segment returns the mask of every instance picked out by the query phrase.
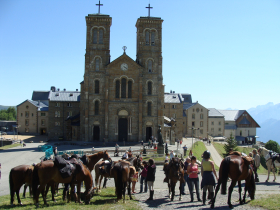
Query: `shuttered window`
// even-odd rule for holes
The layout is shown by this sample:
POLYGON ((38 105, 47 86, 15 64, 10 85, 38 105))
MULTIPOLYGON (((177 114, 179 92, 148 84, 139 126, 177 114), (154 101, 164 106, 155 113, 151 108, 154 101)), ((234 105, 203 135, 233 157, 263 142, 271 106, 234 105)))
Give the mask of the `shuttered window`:
POLYGON ((93 29, 93 44, 97 44, 97 29, 93 29))
POLYGON ((132 98, 132 81, 128 81, 128 98, 132 98))
POLYGON ((99 29, 99 44, 103 44, 103 29, 99 29))
POLYGON ((115 89, 116 93, 116 96, 114 97, 119 98, 120 98, 120 82, 118 79, 116 82, 116 91, 115 89))
POLYGON ((121 98, 126 98, 126 80, 127 79, 123 78, 121 80, 121 98))

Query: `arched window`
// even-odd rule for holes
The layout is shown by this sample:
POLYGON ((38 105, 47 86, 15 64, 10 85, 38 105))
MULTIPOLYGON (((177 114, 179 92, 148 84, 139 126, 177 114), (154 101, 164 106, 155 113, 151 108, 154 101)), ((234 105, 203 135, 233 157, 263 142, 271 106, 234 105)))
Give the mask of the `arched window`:
POLYGON ((128 81, 128 98, 132 98, 132 81, 128 81))
POLYGON ((100 59, 98 58, 96 58, 95 63, 95 70, 98 71, 99 71, 100 61, 100 59))
POLYGON ((118 79, 116 82, 116 96, 114 97, 119 98, 120 98, 120 82, 118 79))
POLYGON ((95 80, 95 94, 99 94, 99 80, 95 80))
POLYGON ((97 29, 95 29, 97 28, 93 29, 93 44, 97 44, 97 29))
POLYGON ((99 44, 103 44, 103 29, 99 29, 99 44))
POLYGON ((152 95, 152 82, 150 80, 148 83, 148 95, 152 95))
POLYGON ((126 80, 127 79, 123 78, 121 80, 121 98, 126 98, 126 80))
POLYGON ((99 115, 99 101, 96 100, 95 103, 95 115, 99 115))
POLYGON ((152 72, 152 60, 148 60, 148 72, 152 72))
POLYGON ((148 29, 145 33, 146 46, 147 45, 149 45, 149 33, 148 29))
POLYGON ((147 115, 150 116, 152 115, 152 109, 151 111, 152 106, 150 105, 153 103, 149 102, 148 101, 147 108, 147 115))
POLYGON ((154 46, 155 46, 155 32, 153 30, 151 33, 151 45, 154 46))

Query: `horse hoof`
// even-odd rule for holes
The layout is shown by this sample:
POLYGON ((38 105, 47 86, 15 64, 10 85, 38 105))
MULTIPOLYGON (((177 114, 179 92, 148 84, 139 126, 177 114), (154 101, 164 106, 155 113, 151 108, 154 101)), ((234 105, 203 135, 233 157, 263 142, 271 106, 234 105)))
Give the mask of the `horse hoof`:
POLYGON ((12 208, 14 205, 15 204, 11 204, 12 208))
POLYGON ((233 209, 233 205, 231 203, 229 206, 230 209, 233 209))
POLYGON ((23 206, 23 204, 21 203, 18 205, 23 206))
POLYGON ((268 182, 268 180, 264 181, 267 182, 268 182))
POLYGON ((180 197, 179 200, 180 201, 183 199, 180 197))
POLYGON ((212 203, 211 205, 211 209, 214 209, 214 205, 212 203))
POLYGON ((275 182, 275 180, 272 181, 275 182))
POLYGON ((44 204, 48 207, 49 207, 49 204, 44 204))

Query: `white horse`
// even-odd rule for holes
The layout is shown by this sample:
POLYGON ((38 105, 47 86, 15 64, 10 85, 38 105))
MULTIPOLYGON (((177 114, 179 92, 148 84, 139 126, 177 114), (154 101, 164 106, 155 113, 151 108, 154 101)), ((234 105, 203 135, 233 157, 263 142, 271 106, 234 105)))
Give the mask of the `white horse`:
MULTIPOLYGON (((269 153, 269 150, 265 149, 267 148, 261 147, 258 150, 259 154, 261 155, 265 158, 268 171, 268 176, 266 182, 268 182, 270 174, 271 168, 272 170, 274 175, 274 179, 273 182, 275 182, 276 178, 275 173, 275 169, 272 162, 272 159, 269 153)), ((276 159, 274 162, 275 167, 280 168, 280 164, 276 159)))

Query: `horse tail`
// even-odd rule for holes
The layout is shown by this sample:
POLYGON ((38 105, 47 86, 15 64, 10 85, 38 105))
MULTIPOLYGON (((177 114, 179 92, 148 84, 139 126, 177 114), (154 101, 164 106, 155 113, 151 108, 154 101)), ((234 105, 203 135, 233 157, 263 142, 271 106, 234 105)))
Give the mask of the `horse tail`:
POLYGON ((222 170, 221 185, 221 194, 225 195, 226 194, 227 184, 229 169, 230 161, 230 157, 228 157, 230 156, 226 157, 223 161, 221 165, 222 170))
POLYGON ((117 172, 117 190, 116 188, 117 192, 117 197, 118 199, 122 197, 123 186, 122 173, 122 167, 120 164, 119 166, 115 168, 117 172))
POLYGON ((39 184, 39 181, 38 170, 37 166, 35 166, 33 172, 32 185, 33 197, 34 201, 35 201, 37 193, 37 188, 39 184))
POLYGON ((14 187, 13 174, 13 170, 12 168, 9 175, 9 179, 10 191, 10 195, 12 196, 14 191, 14 187))
POLYGON ((255 182, 253 170, 250 171, 252 171, 250 181, 251 187, 251 191, 250 196, 251 200, 254 200, 255 193, 256 187, 256 183, 255 182))

